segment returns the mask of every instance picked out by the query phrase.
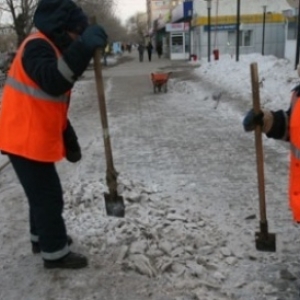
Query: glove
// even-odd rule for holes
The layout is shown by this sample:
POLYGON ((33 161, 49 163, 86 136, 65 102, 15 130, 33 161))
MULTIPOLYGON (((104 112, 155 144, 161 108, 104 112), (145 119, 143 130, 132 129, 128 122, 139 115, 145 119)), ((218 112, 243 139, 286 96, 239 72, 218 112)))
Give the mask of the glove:
POLYGON ((66 159, 70 162, 74 163, 79 161, 82 158, 80 145, 79 145, 77 136, 69 120, 68 121, 67 126, 63 134, 64 143, 65 147, 66 155, 66 159))
POLYGON ((105 48, 107 44, 107 35, 103 27, 102 27, 98 25, 91 25, 85 30, 81 36, 81 41, 90 52, 94 52, 97 48, 105 48))
POLYGON ((244 130, 247 132, 253 131, 257 125, 261 126, 264 133, 268 133, 272 127, 274 119, 272 112, 268 110, 262 110, 259 114, 255 114, 252 108, 251 110, 249 110, 244 118, 243 123, 244 130))

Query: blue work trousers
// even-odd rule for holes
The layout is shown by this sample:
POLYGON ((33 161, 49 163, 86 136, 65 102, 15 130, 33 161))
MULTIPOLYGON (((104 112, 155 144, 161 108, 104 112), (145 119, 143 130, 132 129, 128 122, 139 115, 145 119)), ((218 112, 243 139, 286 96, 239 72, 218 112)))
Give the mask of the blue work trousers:
POLYGON ((29 205, 29 214, 31 242, 39 242, 41 250, 42 257, 47 260, 55 260, 61 258, 69 253, 69 248, 67 242, 67 236, 66 229, 62 214, 63 212, 63 193, 59 177, 56 170, 54 163, 47 163, 35 161, 14 155, 8 154, 10 160, 28 199, 29 205))

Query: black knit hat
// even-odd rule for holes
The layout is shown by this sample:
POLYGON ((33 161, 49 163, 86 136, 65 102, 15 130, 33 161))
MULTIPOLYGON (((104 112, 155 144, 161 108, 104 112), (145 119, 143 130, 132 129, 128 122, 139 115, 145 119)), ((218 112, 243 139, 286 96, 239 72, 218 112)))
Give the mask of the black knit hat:
POLYGON ((80 34, 82 34, 82 33, 88 25, 88 19, 86 15, 84 13, 81 8, 77 7, 75 9, 71 11, 69 18, 66 22, 66 30, 72 32, 80 34))
POLYGON ((34 15, 34 26, 42 32, 47 35, 52 35, 56 32, 68 31, 80 34, 84 31, 88 24, 88 19, 80 7, 79 7, 71 0, 40 0, 34 15))

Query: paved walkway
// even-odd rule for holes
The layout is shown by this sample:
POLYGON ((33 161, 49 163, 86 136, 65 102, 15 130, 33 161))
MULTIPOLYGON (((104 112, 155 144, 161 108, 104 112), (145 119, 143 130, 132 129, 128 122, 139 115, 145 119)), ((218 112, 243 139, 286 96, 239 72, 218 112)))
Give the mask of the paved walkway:
MULTIPOLYGON (((223 293, 213 298, 200 300, 231 300, 235 299, 248 300, 277 299, 273 298, 262 298, 259 284, 276 289, 278 299, 296 299, 296 286, 277 277, 279 270, 289 264, 295 266, 294 262, 299 264, 298 245, 291 242, 299 240, 297 230, 286 226, 289 215, 286 206, 286 191, 281 188, 286 185, 284 174, 285 163, 284 154, 268 151, 266 170, 269 175, 267 182, 267 192, 272 192, 272 202, 268 212, 273 222, 269 225, 280 229, 283 243, 290 244, 289 249, 279 255, 264 255, 255 251, 254 242, 257 220, 246 218, 257 214, 257 191, 253 142, 236 124, 241 122, 240 116, 245 104, 239 99, 232 99, 229 92, 224 94, 218 107, 213 99, 214 87, 205 83, 205 78, 197 77, 192 73, 193 65, 183 62, 171 62, 165 58, 160 60, 154 55, 152 62, 139 63, 137 52, 133 52, 125 62, 113 67, 104 68, 109 123, 116 170, 134 182, 143 182, 147 185, 155 186, 165 197, 161 204, 180 209, 189 215, 200 212, 209 227, 214 229, 216 239, 210 245, 214 252, 209 257, 226 276, 226 280, 219 282, 223 293), (169 92, 154 95, 149 73, 159 70, 173 71, 169 92), (219 251, 224 246, 233 249, 235 262, 229 265, 219 251), (279 160, 273 165, 275 155, 279 160), (241 288, 235 287, 239 283, 241 288)), ((40 261, 29 254, 27 239, 27 218, 26 203, 20 201, 22 194, 12 170, 9 166, 5 175, 1 179, 0 191, 7 195, 1 207, 4 224, 10 224, 10 218, 14 220, 12 228, 2 227, 1 237, 4 241, 1 254, 5 259, 5 265, 0 274, 4 288, 14 278, 21 290, 37 284, 35 280, 39 279, 44 282, 38 291, 32 291, 30 300, 36 300, 41 293, 45 294, 54 288, 64 296, 76 289, 82 300, 96 299, 133 300, 155 299, 170 300, 165 296, 161 296, 164 292, 163 281, 150 279, 130 273, 123 274, 118 267, 111 262, 111 256, 103 250, 100 255, 91 253, 91 267, 77 274, 60 272, 45 273, 38 269, 40 261), (90 298, 83 296, 84 288, 88 288, 90 298), (31 278, 26 278, 26 274, 31 274, 31 278), (146 291, 151 291, 152 295, 147 295, 146 291)), ((102 136, 93 71, 89 70, 76 86, 70 109, 71 118, 83 150, 83 162, 75 165, 63 162, 58 165, 64 187, 88 181, 105 182, 105 163, 102 136)), ((0 291, 17 297, 18 292, 2 289, 0 280, 0 291)), ((78 243, 80 250, 90 251, 90 246, 78 243)))

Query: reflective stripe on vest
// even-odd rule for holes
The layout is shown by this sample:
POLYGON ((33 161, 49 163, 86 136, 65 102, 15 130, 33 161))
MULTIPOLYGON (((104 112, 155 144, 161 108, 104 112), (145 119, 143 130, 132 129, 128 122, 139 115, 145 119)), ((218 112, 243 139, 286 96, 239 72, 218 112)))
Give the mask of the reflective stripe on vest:
POLYGON ((39 100, 67 103, 69 101, 69 97, 67 95, 53 96, 50 95, 43 91, 44 90, 34 88, 27 85, 18 81, 11 77, 7 77, 6 84, 9 85, 15 89, 29 96, 36 97, 34 98, 39 98, 39 100))

